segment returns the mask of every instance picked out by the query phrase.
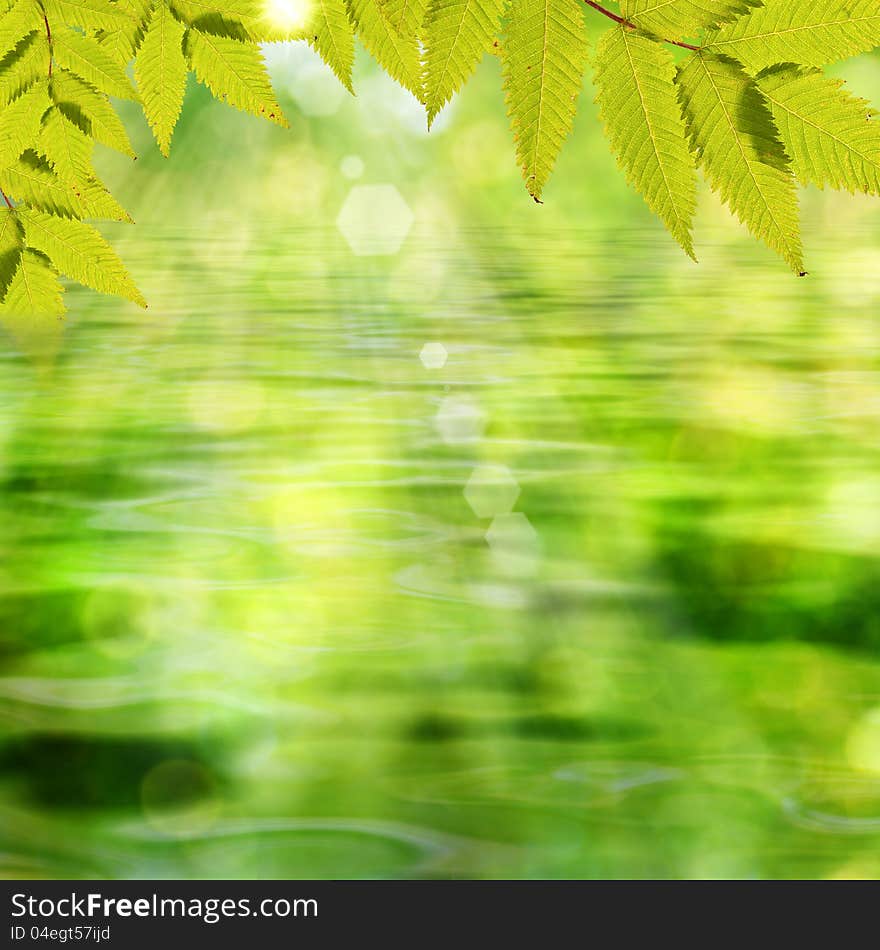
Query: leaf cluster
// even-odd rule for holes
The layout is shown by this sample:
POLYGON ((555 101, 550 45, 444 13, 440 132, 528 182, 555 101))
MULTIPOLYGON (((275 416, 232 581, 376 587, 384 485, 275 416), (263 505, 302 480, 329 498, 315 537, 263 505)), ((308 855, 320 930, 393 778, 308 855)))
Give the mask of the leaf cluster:
POLYGON ((620 0, 623 20, 600 40, 596 57, 597 98, 608 137, 627 177, 691 257, 697 168, 741 222, 801 275, 804 266, 799 224, 797 183, 877 195, 880 182, 880 128, 868 103, 851 95, 840 80, 827 77, 821 67, 880 46, 880 6, 872 0, 684 0, 620 0), (670 50, 686 48, 689 55, 676 63, 670 50))
POLYGON ((692 258, 697 170, 748 229, 802 274, 804 267, 798 217, 798 183, 880 195, 880 130, 872 108, 822 71, 826 65, 880 46, 880 7, 875 0, 623 0, 613 9, 592 0, 0 0, 0 271, 0 307, 26 312, 64 312, 62 275, 95 289, 146 305, 121 261, 90 221, 131 221, 93 169, 92 154, 96 142, 135 157, 113 99, 138 101, 163 154, 168 154, 191 72, 220 101, 285 127, 287 123, 266 71, 261 44, 289 40, 309 42, 350 92, 356 40, 424 106, 429 126, 489 52, 501 60, 505 102, 515 142, 515 155, 530 195, 538 202, 573 123, 589 62, 606 135, 625 175, 692 258), (586 15, 607 17, 610 27, 591 50, 585 23, 586 15))
POLYGON ((0 0, 0 186, 4 203, 0 210, 0 303, 5 310, 27 313, 64 313, 62 275, 101 292, 118 295, 146 307, 144 299, 113 249, 91 222, 132 220, 100 180, 92 165, 96 142, 134 158, 134 150, 112 100, 127 99, 139 102, 162 152, 167 155, 181 108, 190 71, 222 101, 284 126, 286 122, 271 85, 259 43, 303 36, 301 28, 286 31, 264 17, 259 3, 243 0, 0 0))

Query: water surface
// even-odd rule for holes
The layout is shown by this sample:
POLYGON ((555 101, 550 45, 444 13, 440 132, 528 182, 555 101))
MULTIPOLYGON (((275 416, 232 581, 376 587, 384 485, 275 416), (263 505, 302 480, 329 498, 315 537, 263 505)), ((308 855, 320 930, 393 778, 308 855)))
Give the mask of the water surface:
POLYGON ((0 858, 7 876, 208 877, 390 877, 876 876, 880 871, 880 382, 877 257, 870 234, 814 249, 813 276, 798 282, 758 249, 714 254, 697 270, 645 232, 548 232, 517 241, 504 232, 460 231, 447 243, 414 235, 392 258, 353 257, 334 229, 296 230, 276 221, 242 231, 142 227, 122 250, 152 304, 148 313, 71 288, 66 322, 6 322, 0 361, 0 858))

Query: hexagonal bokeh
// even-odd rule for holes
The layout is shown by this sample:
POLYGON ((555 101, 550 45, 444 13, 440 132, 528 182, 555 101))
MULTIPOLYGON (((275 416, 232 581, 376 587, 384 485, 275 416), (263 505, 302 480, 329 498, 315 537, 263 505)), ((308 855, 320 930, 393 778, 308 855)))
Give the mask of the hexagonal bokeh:
POLYGON ((540 555, 538 535, 526 515, 520 512, 497 515, 493 520, 485 536, 491 549, 493 560, 502 572, 520 577, 527 576, 535 573, 538 567, 540 555))
POLYGON ((512 509, 520 492, 519 484, 507 467, 496 465, 483 465, 475 468, 464 488, 464 497, 478 518, 487 518, 509 513, 512 509))
POLYGON ((430 369, 439 369, 444 367, 448 357, 448 353, 443 343, 431 342, 425 344, 420 351, 420 359, 425 368, 430 369))
POLYGON ((453 444, 473 442, 480 438, 485 427, 485 416, 482 410, 471 400, 465 397, 456 397, 450 396, 443 399, 438 409, 435 419, 437 429, 442 439, 449 444, 453 444))
POLYGON ((359 256, 374 256, 395 254, 399 250, 411 227, 414 217, 407 203, 393 185, 357 185, 350 191, 337 217, 337 226, 353 252, 359 256))

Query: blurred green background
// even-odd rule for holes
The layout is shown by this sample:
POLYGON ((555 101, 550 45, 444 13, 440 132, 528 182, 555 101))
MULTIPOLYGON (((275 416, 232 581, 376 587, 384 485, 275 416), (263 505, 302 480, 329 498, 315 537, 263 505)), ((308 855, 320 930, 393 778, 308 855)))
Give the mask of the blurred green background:
MULTIPOLYGON (((418 106, 361 56, 352 100, 304 47, 273 47, 268 59, 292 127, 284 132, 220 106, 193 84, 169 161, 160 157, 135 109, 127 116, 139 162, 101 154, 102 173, 139 223, 106 229, 150 302, 149 312, 72 287, 65 322, 4 322, 0 368, 0 868, 9 877, 875 877, 880 875, 880 232, 876 202, 810 190, 803 198, 810 278, 798 281, 704 192, 697 229, 701 265, 683 257, 614 168, 586 88, 575 130, 540 208, 526 196, 513 160, 496 61, 490 59, 428 137, 418 106)), ((867 57, 847 67, 856 92, 880 99, 880 63, 867 57)))

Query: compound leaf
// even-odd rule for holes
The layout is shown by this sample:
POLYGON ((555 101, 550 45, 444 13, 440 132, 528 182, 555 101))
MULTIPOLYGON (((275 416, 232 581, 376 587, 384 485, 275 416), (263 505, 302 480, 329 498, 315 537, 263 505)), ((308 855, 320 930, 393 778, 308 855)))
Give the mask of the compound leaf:
POLYGON ((754 82, 737 63, 728 59, 700 53, 691 55, 680 67, 677 79, 692 145, 712 187, 753 234, 782 256, 797 274, 803 271, 802 249, 799 233, 797 195, 789 162, 766 102, 754 82))
POLYGON ((241 110, 259 116, 286 127, 287 122, 273 92, 261 51, 255 44, 203 33, 191 28, 185 33, 183 49, 190 66, 200 81, 209 88, 214 96, 241 110))
POLYGON ((0 186, 5 193, 28 206, 59 215, 70 217, 79 217, 85 212, 77 191, 60 178, 46 159, 31 150, 27 150, 0 175, 0 186))
POLYGON ((69 29, 58 32, 53 32, 52 45, 53 56, 58 65, 68 69, 104 93, 121 98, 135 99, 136 95, 123 67, 93 38, 69 29))
POLYGON ((171 139, 181 111, 187 80, 187 66, 182 47, 185 28, 172 14, 164 0, 158 0, 154 9, 136 59, 135 74, 145 114, 161 151, 164 155, 169 156, 171 139))
POLYGON ((88 31, 125 29, 134 19, 121 3, 104 0, 42 0, 48 18, 51 23, 65 24, 78 27, 88 31))
POLYGON ((4 298, 11 279, 17 267, 24 245, 24 235, 16 212, 5 207, 0 209, 0 302, 4 298))
POLYGON ((80 181, 91 173, 91 158, 94 142, 56 107, 52 107, 46 112, 35 150, 48 159, 59 178, 69 185, 76 187, 80 181))
POLYGON ((41 82, 34 85, 0 112, 0 172, 14 162, 24 150, 34 145, 41 129, 41 121, 44 113, 50 106, 47 82, 41 82))
POLYGON ((515 0, 510 20, 501 44, 501 54, 507 110, 515 140, 517 158, 529 193, 538 200, 564 142, 572 129, 588 53, 583 17, 577 0, 515 0))
POLYGON ((47 314, 60 315, 64 312, 63 297, 63 289, 57 274, 45 256, 29 248, 21 252, 14 272, 9 282, 3 302, 3 310, 9 313, 34 316, 47 314))
POLYGON ((14 50, 0 61, 0 107, 5 107, 35 83, 47 77, 50 60, 50 52, 46 37, 36 32, 31 32, 17 44, 14 50))
POLYGON ((871 194, 880 195, 880 123, 873 118, 876 114, 866 101, 849 95, 841 80, 827 78, 820 70, 783 65, 759 74, 757 82, 769 105, 796 174, 801 182, 871 194))
POLYGON ((423 30, 423 68, 424 100, 430 126, 439 112, 471 75, 487 50, 491 47, 498 30, 506 0, 429 0, 423 30))
POLYGON ((381 0, 392 24, 401 36, 412 38, 419 35, 426 16, 429 0, 381 0))
POLYGON ((617 27, 604 34, 597 51, 596 68, 597 100, 608 137, 628 180, 643 196, 650 209, 659 216, 688 255, 695 259, 691 230, 696 204, 696 174, 675 85, 676 68, 672 57, 661 45, 650 38, 622 27, 617 27))
POLYGON ((714 27, 740 17, 751 8, 760 5, 761 0, 621 0, 620 5, 622 16, 642 28, 665 38, 677 40, 688 37, 694 37, 706 28, 714 27))
POLYGON ((368 51, 393 79, 421 100, 422 96, 422 81, 418 37, 401 35, 391 17, 391 12, 383 3, 376 0, 348 0, 349 15, 363 44, 368 51))
POLYGON ((35 0, 17 0, 0 18, 0 59, 5 59, 18 45, 26 36, 44 30, 44 25, 41 12, 35 0))
POLYGON ((123 124, 106 95, 67 70, 59 68, 54 70, 50 85, 52 98, 59 110, 97 142, 131 157, 136 157, 123 124))
POLYGON ((126 11, 127 16, 120 26, 114 29, 103 30, 96 34, 97 41, 121 65, 126 66, 135 55, 140 47, 153 6, 152 0, 115 0, 114 4, 126 11))
POLYGON ((84 285, 103 293, 122 296, 145 307, 146 303, 119 258, 104 238, 90 225, 81 221, 62 218, 39 211, 27 210, 20 213, 27 245, 46 254, 60 272, 84 285))
POLYGON ((766 4, 706 37, 706 48, 716 53, 731 56, 754 71, 780 63, 820 66, 870 50, 880 45, 880 6, 876 0, 767 0, 766 4))
POLYGON ((352 73, 354 61, 354 35, 345 5, 344 0, 315 0, 315 8, 309 34, 309 42, 340 80, 348 91, 352 92, 352 73))

